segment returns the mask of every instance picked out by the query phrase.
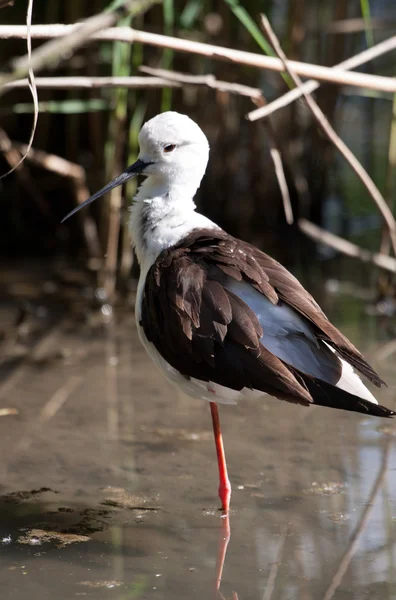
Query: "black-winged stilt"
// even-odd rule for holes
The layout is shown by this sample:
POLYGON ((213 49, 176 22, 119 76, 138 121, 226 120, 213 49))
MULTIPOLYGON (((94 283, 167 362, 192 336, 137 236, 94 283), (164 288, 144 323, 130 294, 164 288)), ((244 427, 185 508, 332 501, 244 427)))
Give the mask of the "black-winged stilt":
POLYGON ((186 116, 175 112, 166 112, 153 118, 144 125, 139 136, 140 152, 138 160, 124 172, 68 214, 64 220, 115 187, 140 173, 146 177, 135 198, 130 215, 130 232, 141 269, 136 300, 136 322, 141 341, 154 362, 171 382, 188 394, 209 401, 215 438, 220 480, 219 494, 223 510, 228 511, 231 493, 219 421, 217 403, 234 403, 248 395, 262 396, 266 393, 282 400, 307 406, 314 404, 385 417, 394 416, 394 412, 378 404, 357 373, 362 374, 379 388, 384 383, 359 352, 330 322, 312 297, 282 265, 253 246, 229 235, 206 217, 197 213, 193 198, 205 172, 209 154, 208 140, 195 122, 186 116))

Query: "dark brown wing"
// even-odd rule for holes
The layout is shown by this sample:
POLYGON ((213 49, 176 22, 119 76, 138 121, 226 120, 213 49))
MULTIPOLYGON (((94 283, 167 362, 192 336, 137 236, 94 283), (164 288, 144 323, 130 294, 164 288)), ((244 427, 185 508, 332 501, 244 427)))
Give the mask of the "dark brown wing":
POLYGON ((354 347, 330 322, 310 295, 284 267, 257 249, 228 235, 221 230, 196 230, 174 247, 162 252, 148 272, 142 302, 141 323, 148 341, 152 342, 163 358, 184 376, 217 383, 235 390, 246 388, 257 389, 284 400, 307 405, 313 403, 389 417, 391 411, 336 388, 331 382, 322 382, 288 365, 265 348, 260 342, 263 332, 255 313, 242 300, 223 285, 222 281, 230 277, 238 281, 245 280, 274 304, 281 301, 289 305, 312 325, 318 340, 324 340, 359 371, 377 385, 383 383, 354 347))

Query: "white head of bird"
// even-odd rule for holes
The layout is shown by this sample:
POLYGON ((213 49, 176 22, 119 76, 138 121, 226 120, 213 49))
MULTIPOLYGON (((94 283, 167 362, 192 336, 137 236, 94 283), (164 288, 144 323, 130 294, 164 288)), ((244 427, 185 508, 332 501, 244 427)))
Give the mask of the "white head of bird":
POLYGON ((140 148, 139 159, 148 165, 143 171, 144 175, 151 176, 145 186, 163 194, 172 194, 182 193, 184 197, 194 195, 205 172, 209 154, 209 145, 206 137, 197 124, 185 115, 174 112, 165 112, 149 120, 142 128, 139 135, 139 144, 140 148))
POLYGON ((187 116, 176 112, 169 111, 156 116, 144 124, 139 135, 140 150, 138 160, 117 177, 68 214, 63 221, 79 210, 118 186, 140 174, 146 177, 135 196, 131 211, 130 226, 132 242, 135 247, 138 259, 144 270, 148 268, 162 250, 171 246, 196 227, 218 227, 203 215, 194 212, 196 207, 193 199, 206 169, 209 155, 209 143, 203 132, 197 124, 187 116))

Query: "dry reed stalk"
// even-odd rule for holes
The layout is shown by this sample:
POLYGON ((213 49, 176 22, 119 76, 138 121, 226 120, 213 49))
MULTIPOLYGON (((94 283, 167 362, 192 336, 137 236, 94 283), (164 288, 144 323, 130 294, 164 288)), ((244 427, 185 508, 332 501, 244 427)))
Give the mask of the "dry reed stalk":
MULTIPOLYGON (((132 44, 139 43, 162 48, 168 48, 182 52, 190 53, 214 59, 280 72, 284 71, 283 62, 277 58, 184 39, 141 31, 126 27, 118 27, 103 30, 89 35, 84 35, 84 40, 78 39, 79 45, 95 40, 120 41, 132 44)), ((339 85, 348 85, 392 93, 396 93, 396 82, 395 78, 362 73, 297 61, 289 61, 289 65, 295 73, 301 76, 320 80, 339 85)), ((71 34, 75 33, 81 26, 75 25, 51 24, 53 25, 35 25, 31 27, 31 33, 32 39, 44 39, 65 38, 60 41, 65 44, 71 34)), ((35 70, 50 66, 53 62, 51 56, 52 48, 48 56, 49 43, 32 52, 32 60, 35 70), (36 57, 37 50, 41 50, 40 56, 36 57)), ((10 26, 0 26, 0 39, 19 38, 23 40, 26 36, 26 26, 10 26)), ((4 86, 6 82, 22 78, 26 73, 19 70, 0 78, 0 86, 4 86)), ((62 52, 57 48, 56 58, 58 62, 63 52, 63 47, 60 43, 62 52)), ((76 47, 68 41, 67 47, 71 46, 73 51, 76 47)))
MULTIPOLYGON (((77 76, 67 76, 65 77, 39 77, 35 80, 37 88, 46 89, 92 89, 117 88, 122 87, 127 88, 142 89, 171 87, 181 87, 177 82, 171 82, 167 79, 163 79, 156 77, 99 77, 77 76)), ((5 84, 6 89, 24 88, 28 86, 28 79, 22 79, 5 84)))
MULTIPOLYGON (((320 31, 321 34, 325 33, 330 34, 347 34, 363 32, 367 29, 367 24, 365 19, 360 17, 354 18, 338 19, 333 22, 328 24, 325 29, 320 31)), ((391 19, 379 19, 371 17, 370 22, 370 28, 374 30, 379 29, 389 29, 396 26, 396 21, 391 19)))
POLYGON ((365 263, 370 263, 392 273, 396 273, 396 259, 387 255, 379 253, 373 253, 366 249, 361 248, 349 241, 325 230, 311 222, 305 219, 299 219, 298 224, 300 230, 305 234, 316 242, 324 244, 333 248, 341 253, 351 257, 356 258, 365 263))
MULTIPOLYGON (((289 191, 283 167, 282 157, 275 138, 275 133, 273 130, 271 134, 267 136, 270 153, 274 166, 274 168, 277 179, 282 197, 286 221, 289 225, 293 224, 294 220, 290 197, 289 191)), ((267 133, 268 135, 268 128, 267 133)))
POLYGON ((166 79, 170 82, 188 85, 201 85, 216 90, 235 94, 257 99, 262 99, 262 93, 261 89, 230 82, 217 80, 215 76, 211 74, 205 75, 193 75, 162 69, 156 69, 144 66, 139 67, 140 71, 157 77, 166 79))

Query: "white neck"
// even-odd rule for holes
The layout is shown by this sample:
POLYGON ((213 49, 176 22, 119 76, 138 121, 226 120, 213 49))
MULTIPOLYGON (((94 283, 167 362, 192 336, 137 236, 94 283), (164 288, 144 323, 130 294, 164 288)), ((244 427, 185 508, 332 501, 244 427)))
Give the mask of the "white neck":
POLYGON ((176 244, 194 229, 199 228, 219 228, 216 224, 197 212, 193 198, 197 187, 182 185, 176 186, 154 176, 150 176, 144 181, 135 197, 131 210, 129 225, 131 235, 143 276, 145 275, 160 253, 164 250, 176 244))

